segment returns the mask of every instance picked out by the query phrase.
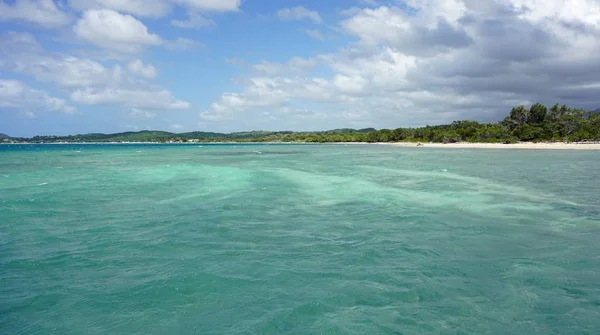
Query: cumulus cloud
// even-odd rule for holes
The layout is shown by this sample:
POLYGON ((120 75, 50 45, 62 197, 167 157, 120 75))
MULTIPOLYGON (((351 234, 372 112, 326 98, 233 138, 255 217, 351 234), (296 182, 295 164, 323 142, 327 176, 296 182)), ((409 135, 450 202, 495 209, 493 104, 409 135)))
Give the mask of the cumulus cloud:
POLYGON ((0 21, 13 20, 18 20, 33 23, 45 28, 56 28, 68 24, 71 20, 69 15, 57 7, 53 0, 15 0, 13 4, 7 3, 3 0, 0 0, 0 21))
POLYGON ((323 22, 322 18, 318 12, 308 9, 302 6, 297 6, 292 8, 284 8, 277 11, 277 15, 280 19, 285 20, 308 20, 318 24, 323 22))
POLYGON ((431 55, 453 49, 467 47, 473 42, 462 25, 451 24, 448 17, 439 17, 437 21, 421 20, 415 18, 403 9, 392 7, 380 7, 375 9, 365 9, 358 12, 354 15, 341 23, 343 30, 357 38, 368 48, 384 45, 399 49, 406 53, 421 55, 431 55))
POLYGON ((91 9, 110 9, 121 12, 132 14, 139 17, 144 17, 155 18, 162 17, 169 13, 170 9, 169 3, 164 0, 154 0, 150 1, 146 0, 69 0, 69 4, 72 8, 83 11, 91 9))
POLYGON ((238 12, 241 4, 241 0, 145 0, 69 0, 69 5, 73 8, 82 11, 93 9, 97 10, 102 9, 108 9, 124 13, 132 14, 137 17, 158 18, 163 17, 170 13, 173 5, 177 5, 182 6, 189 10, 188 15, 188 20, 172 20, 171 23, 175 27, 186 28, 205 26, 213 24, 211 20, 200 14, 202 13, 227 12, 238 12))
POLYGON ((448 122, 459 119, 477 119, 483 121, 495 121, 504 116, 513 105, 539 102, 550 104, 557 102, 585 108, 597 108, 600 104, 600 50, 600 2, 593 0, 574 0, 567 7, 563 0, 505 0, 489 1, 467 0, 406 0, 406 6, 381 6, 374 8, 360 8, 344 12, 348 16, 339 23, 339 31, 353 39, 348 45, 331 54, 318 54, 308 58, 297 58, 284 63, 262 62, 252 65, 253 72, 237 80, 241 91, 224 93, 211 107, 200 115, 202 119, 210 121, 247 119, 260 121, 259 115, 267 109, 280 122, 279 126, 297 121, 309 128, 311 124, 283 111, 295 110, 291 106, 307 104, 328 115, 326 120, 320 119, 319 124, 323 128, 357 124, 384 127, 409 126, 448 122))
POLYGON ((70 55, 47 53, 31 34, 25 33, 8 32, 0 36, 3 42, 4 49, 0 51, 0 55, 4 62, 4 67, 14 72, 30 75, 38 81, 52 83, 65 88, 74 88, 79 87, 117 84, 121 83, 123 76, 121 67, 117 64, 109 67, 91 59, 74 57, 70 55))
POLYGON ((15 71, 29 74, 40 81, 47 82, 53 82, 63 87, 70 88, 88 86, 107 85, 113 83, 119 83, 122 79, 122 69, 118 64, 111 67, 106 67, 100 63, 89 59, 82 59, 71 56, 66 56, 62 57, 40 57, 35 60, 31 58, 32 62, 18 62, 15 71))
POLYGON ((24 110, 27 116, 31 118, 35 117, 35 111, 41 110, 44 111, 61 112, 69 114, 74 114, 77 110, 68 104, 64 99, 57 98, 50 95, 45 91, 33 89, 29 87, 21 81, 12 79, 4 79, 0 78, 0 107, 13 109, 24 110))
POLYGON ((120 52, 131 53, 141 52, 145 47, 159 45, 163 43, 162 39, 156 34, 149 33, 147 28, 143 23, 132 16, 125 14, 121 14, 113 10, 105 9, 96 10, 95 9, 85 11, 83 15, 74 26, 73 30, 76 36, 90 43, 103 48, 120 52))
POLYGON ((152 110, 167 109, 175 110, 180 109, 189 109, 192 105, 188 102, 176 99, 168 90, 157 88, 147 87, 145 88, 88 88, 76 90, 70 94, 71 100, 77 103, 85 105, 110 105, 119 106, 152 110))
POLYGON ((74 102, 86 105, 105 105, 152 110, 170 109, 174 110, 191 108, 189 103, 175 98, 168 90, 152 84, 145 80, 156 76, 157 70, 151 65, 145 64, 140 60, 133 60, 126 65, 128 71, 124 71, 120 64, 107 65, 90 59, 57 53, 50 53, 42 49, 33 36, 21 33, 10 32, 0 36, 4 43, 5 49, 0 50, 0 55, 4 62, 3 67, 11 71, 28 75, 39 81, 55 84, 61 88, 70 92, 70 99, 74 102))
POLYGON ((141 60, 137 59, 130 62, 129 62, 127 67, 130 72, 135 75, 141 77, 149 79, 154 78, 157 74, 158 73, 155 67, 149 64, 144 64, 141 60))
POLYGON ((6 31, 1 35, 2 41, 2 48, 0 48, 0 55, 7 57, 14 53, 29 52, 37 52, 41 50, 41 46, 34 36, 32 34, 13 31, 6 31))

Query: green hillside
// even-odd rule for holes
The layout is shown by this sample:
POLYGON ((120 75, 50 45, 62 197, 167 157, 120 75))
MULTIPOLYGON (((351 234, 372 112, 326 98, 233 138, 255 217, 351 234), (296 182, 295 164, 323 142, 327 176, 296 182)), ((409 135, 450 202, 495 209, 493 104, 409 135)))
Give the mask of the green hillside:
POLYGON ((535 104, 529 107, 521 106, 514 107, 508 116, 498 123, 480 123, 476 121, 456 121, 450 124, 412 128, 383 129, 377 130, 372 128, 356 129, 345 128, 314 132, 272 131, 254 131, 229 133, 203 132, 199 131, 182 133, 176 133, 161 131, 145 131, 108 134, 95 133, 64 136, 36 136, 32 138, 10 138, 4 134, 0 134, 0 139, 37 143, 76 142, 233 142, 389 142, 408 141, 453 143, 454 142, 470 142, 509 143, 521 141, 600 141, 600 113, 556 104, 550 108, 540 104, 535 104))

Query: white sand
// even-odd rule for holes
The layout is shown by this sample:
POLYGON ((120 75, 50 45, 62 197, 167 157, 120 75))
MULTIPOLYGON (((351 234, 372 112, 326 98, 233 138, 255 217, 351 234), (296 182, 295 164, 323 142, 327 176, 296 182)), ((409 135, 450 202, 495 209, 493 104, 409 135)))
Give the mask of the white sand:
MULTIPOLYGON (((525 149, 544 150, 542 149, 551 150, 600 150, 600 143, 597 142, 593 143, 569 143, 555 142, 541 143, 522 142, 511 144, 493 143, 451 143, 447 144, 439 143, 424 143, 419 147, 442 148, 459 148, 463 149, 468 148, 495 149, 525 149)), ((401 142, 399 143, 379 143, 385 145, 408 147, 417 147, 417 143, 401 142)))

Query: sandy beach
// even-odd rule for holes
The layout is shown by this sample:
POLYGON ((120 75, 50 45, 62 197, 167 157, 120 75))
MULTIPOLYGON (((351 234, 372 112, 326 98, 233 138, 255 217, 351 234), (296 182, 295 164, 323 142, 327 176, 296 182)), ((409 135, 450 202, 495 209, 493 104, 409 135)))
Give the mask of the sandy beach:
MULTIPOLYGON (((553 142, 543 143, 521 142, 519 143, 510 144, 494 143, 450 143, 446 144, 440 143, 423 143, 420 147, 439 148, 472 149, 470 148, 489 149, 519 149, 542 150, 600 150, 600 143, 597 142, 593 143, 573 143, 553 142)), ((408 147, 418 147, 417 143, 399 142, 401 143, 381 143, 379 144, 386 145, 408 147)))
MULTIPOLYGON (((437 148, 460 149, 501 149, 544 150, 600 150, 600 142, 589 142, 585 143, 577 142, 568 143, 560 142, 543 142, 539 143, 527 142, 523 142, 511 144, 495 143, 470 143, 466 142, 456 143, 435 143, 423 142, 419 146, 417 142, 380 142, 376 143, 364 142, 335 142, 319 143, 297 142, 197 142, 175 143, 147 142, 57 142, 55 143, 37 143, 44 145, 50 144, 51 145, 61 144, 68 145, 108 145, 149 144, 167 144, 192 145, 213 145, 217 144, 230 145, 243 145, 252 144, 275 145, 287 144, 288 145, 316 144, 339 145, 383 145, 403 147, 418 147, 437 148)), ((6 145, 31 144, 33 143, 0 143, 6 145)))

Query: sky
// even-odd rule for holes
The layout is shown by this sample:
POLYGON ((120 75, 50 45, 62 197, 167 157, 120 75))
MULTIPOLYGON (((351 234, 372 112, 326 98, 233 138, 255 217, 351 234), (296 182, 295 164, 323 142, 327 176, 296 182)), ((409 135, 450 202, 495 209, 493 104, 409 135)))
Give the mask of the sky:
POLYGON ((600 107, 600 0, 177 0, 0 0, 0 132, 13 136, 60 135, 100 132, 107 133, 144 130, 233 132, 251 130, 322 130, 338 128, 394 128, 440 124, 459 120, 498 121, 508 114, 512 106, 539 102, 549 105, 559 103, 590 110, 600 107))

